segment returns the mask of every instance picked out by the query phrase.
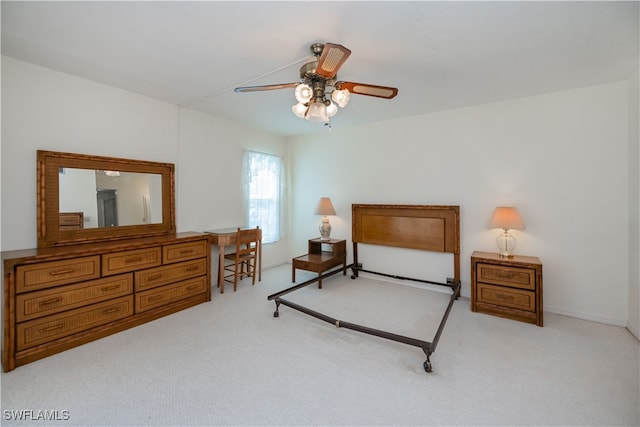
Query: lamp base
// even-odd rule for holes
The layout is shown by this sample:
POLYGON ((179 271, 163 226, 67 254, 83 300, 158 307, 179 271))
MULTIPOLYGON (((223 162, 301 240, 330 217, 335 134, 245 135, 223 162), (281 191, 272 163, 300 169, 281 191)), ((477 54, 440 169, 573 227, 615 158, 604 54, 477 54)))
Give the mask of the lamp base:
POLYGON ((319 227, 320 234, 321 236, 321 240, 330 240, 331 226, 328 219, 325 217, 319 227))
POLYGON ((513 257, 513 250, 515 249, 517 241, 507 230, 503 230, 505 231, 497 237, 496 241, 499 251, 499 255, 502 257, 513 257))

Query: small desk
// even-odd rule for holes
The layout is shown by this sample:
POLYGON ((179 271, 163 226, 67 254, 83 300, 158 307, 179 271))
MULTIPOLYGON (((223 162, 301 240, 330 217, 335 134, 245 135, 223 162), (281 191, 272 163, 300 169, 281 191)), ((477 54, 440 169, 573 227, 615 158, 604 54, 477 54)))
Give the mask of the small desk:
MULTIPOLYGON (((210 243, 219 247, 218 274, 218 282, 217 284, 220 289, 220 293, 224 293, 224 266, 225 246, 234 245, 236 244, 237 232, 237 228, 233 228, 212 230, 207 230, 203 231, 208 235, 210 243)), ((259 232, 258 255, 258 281, 261 281, 262 249, 262 228, 259 232)))
POLYGON ((292 282, 295 282, 295 275, 296 269, 300 269, 319 273, 318 288, 322 289, 322 273, 332 268, 342 264, 343 275, 346 275, 346 241, 337 239, 322 240, 321 238, 316 238, 308 240, 308 249, 309 253, 292 259, 292 282), (328 246, 332 249, 328 251, 323 250, 323 244, 328 246))

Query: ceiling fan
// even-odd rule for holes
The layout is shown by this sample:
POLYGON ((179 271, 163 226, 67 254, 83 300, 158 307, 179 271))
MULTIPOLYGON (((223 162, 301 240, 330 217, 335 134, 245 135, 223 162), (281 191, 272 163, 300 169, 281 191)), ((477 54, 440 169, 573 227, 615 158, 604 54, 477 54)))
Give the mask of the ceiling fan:
POLYGON ((337 113, 338 107, 344 108, 349 101, 350 94, 364 95, 388 99, 394 98, 398 92, 397 88, 337 80, 337 72, 352 52, 349 49, 339 44, 327 43, 314 43, 309 47, 315 58, 300 67, 300 81, 291 83, 240 87, 233 89, 237 93, 273 90, 289 88, 295 88, 294 94, 298 103, 291 108, 297 117, 316 122, 328 124, 331 117, 337 113))

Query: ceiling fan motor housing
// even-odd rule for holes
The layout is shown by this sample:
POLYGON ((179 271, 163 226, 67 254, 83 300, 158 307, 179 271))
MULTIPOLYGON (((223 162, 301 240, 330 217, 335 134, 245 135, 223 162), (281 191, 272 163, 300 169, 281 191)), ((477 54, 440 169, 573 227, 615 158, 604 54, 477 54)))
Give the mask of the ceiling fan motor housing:
POLYGON ((317 74, 318 59, 322 53, 324 46, 322 43, 317 43, 310 46, 311 51, 315 57, 315 59, 302 65, 300 69, 300 77, 303 82, 311 87, 313 91, 313 98, 315 102, 322 102, 328 105, 331 102, 325 98, 326 94, 326 86, 334 86, 337 76, 337 75, 330 79, 321 76, 317 74))

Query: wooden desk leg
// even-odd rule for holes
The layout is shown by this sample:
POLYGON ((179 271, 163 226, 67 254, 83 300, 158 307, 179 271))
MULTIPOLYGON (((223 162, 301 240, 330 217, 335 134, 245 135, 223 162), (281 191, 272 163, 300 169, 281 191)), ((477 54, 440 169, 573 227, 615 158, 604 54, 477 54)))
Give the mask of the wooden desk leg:
POLYGON ((292 265, 292 283, 295 283, 296 269, 294 265, 292 265))
POLYGON ((322 289, 322 280, 321 275, 322 277, 322 272, 320 272, 319 275, 318 285, 318 289, 322 289))
POLYGON ((220 294, 224 293, 224 246, 222 245, 220 246, 219 247, 219 255, 218 276, 218 286, 220 289, 220 294))

